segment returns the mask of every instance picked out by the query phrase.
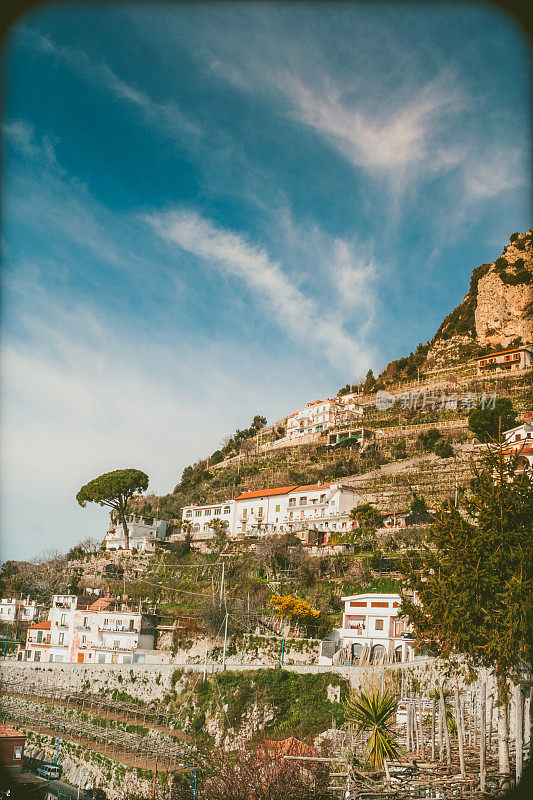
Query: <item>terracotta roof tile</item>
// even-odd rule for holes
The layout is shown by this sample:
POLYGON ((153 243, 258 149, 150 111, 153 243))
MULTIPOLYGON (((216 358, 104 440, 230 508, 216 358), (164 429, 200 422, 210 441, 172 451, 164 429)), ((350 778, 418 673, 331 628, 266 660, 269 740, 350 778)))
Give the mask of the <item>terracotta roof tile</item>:
POLYGON ((297 488, 294 484, 293 486, 288 486, 270 489, 265 489, 257 491, 253 491, 245 492, 240 495, 236 498, 237 500, 257 498, 276 495, 280 495, 287 494, 297 488))
POLYGON ((51 627, 51 622, 50 620, 46 620, 46 621, 35 623, 29 626, 28 625, 29 629, 42 629, 49 630, 51 627))

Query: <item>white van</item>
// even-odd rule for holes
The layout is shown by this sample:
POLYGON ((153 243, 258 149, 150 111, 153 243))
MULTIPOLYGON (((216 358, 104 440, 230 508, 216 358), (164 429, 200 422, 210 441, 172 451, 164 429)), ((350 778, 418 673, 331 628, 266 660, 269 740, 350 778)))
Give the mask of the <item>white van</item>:
POLYGON ((44 778, 48 780, 58 780, 61 776, 61 767, 56 765, 50 764, 44 764, 37 768, 37 774, 44 778))

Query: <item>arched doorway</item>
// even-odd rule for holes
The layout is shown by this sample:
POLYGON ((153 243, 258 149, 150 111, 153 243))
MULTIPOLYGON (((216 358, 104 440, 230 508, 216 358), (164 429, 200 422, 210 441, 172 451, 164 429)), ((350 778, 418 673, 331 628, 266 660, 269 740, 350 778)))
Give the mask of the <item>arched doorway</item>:
POLYGON ((362 653, 363 647, 360 643, 356 643, 352 645, 352 663, 354 663, 358 662, 360 658, 362 653))
POLYGON ((385 647, 380 644, 373 646, 371 657, 371 663, 375 664, 380 662, 382 658, 385 653, 385 647))

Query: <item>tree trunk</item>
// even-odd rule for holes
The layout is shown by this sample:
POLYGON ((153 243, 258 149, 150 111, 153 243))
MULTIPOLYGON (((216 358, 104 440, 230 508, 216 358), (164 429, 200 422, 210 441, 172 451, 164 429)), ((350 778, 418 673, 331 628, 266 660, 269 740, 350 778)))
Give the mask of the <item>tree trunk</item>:
POLYGON ((450 734, 447 721, 445 700, 443 690, 443 683, 441 682, 439 686, 439 691, 440 703, 443 725, 445 737, 446 751, 446 762, 449 766, 451 763, 451 747, 450 734))
POLYGON ((435 744, 436 746, 435 737, 435 719, 436 707, 435 700, 432 701, 431 724, 431 761, 435 763, 435 744))
POLYGON ((480 792, 486 792, 486 685, 483 681, 481 688, 481 697, 479 706, 480 710, 480 782, 480 792))
POLYGON ((439 751, 439 762, 442 762, 444 759, 444 744, 443 721, 441 705, 439 699, 438 718, 438 729, 439 751))
POLYGON ((463 720, 461 710, 461 705, 458 685, 456 683, 455 692, 455 701, 456 719, 458 743, 460 766, 460 770, 462 777, 466 776, 464 753, 464 733, 463 720))
POLYGON ((499 706, 498 711, 498 754, 499 770, 500 774, 508 776, 510 774, 509 755, 509 735, 508 712, 508 689, 505 675, 497 675, 498 699, 499 706))
POLYGON ((125 542, 125 550, 129 550, 129 532, 126 520, 125 513, 121 513, 120 516, 120 520, 122 524, 124 534, 125 542))
POLYGON ((425 760, 425 756, 424 737, 422 719, 422 714, 423 708, 422 699, 420 698, 418 702, 418 724, 420 747, 419 749, 422 760, 425 760))
POLYGON ((522 686, 518 685, 515 688, 516 714, 516 736, 515 740, 516 744, 516 783, 518 784, 522 776, 523 760, 523 701, 521 687, 522 686))

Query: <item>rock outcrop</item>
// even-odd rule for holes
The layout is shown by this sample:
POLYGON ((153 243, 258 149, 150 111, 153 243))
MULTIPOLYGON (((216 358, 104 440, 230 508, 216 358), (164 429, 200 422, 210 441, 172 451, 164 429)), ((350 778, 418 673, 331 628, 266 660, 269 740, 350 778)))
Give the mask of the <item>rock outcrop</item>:
POLYGON ((533 343, 533 230, 528 230, 526 234, 514 233, 510 238, 510 244, 505 247, 501 256, 492 263, 482 265, 474 269, 468 293, 460 304, 444 320, 430 344, 426 358, 426 369, 432 369, 449 366, 479 352, 505 348, 533 343))

